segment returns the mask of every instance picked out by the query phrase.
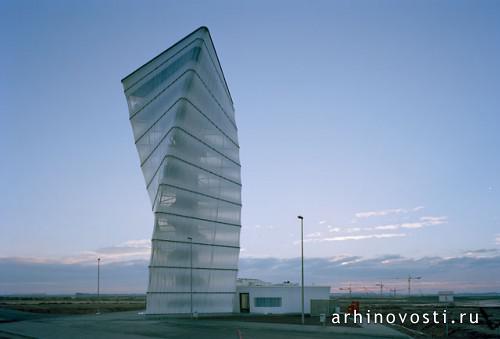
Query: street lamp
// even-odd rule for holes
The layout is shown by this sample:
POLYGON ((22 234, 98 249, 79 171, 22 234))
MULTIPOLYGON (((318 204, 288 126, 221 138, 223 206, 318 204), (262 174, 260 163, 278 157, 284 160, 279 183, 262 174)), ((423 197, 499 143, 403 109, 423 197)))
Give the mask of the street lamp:
POLYGON ((100 295, 100 260, 102 259, 98 258, 97 259, 97 295, 98 299, 100 295))
POLYGON ((98 307, 97 305, 97 310, 96 314, 100 315, 100 302, 99 304, 100 298, 100 262, 101 258, 97 258, 97 301, 98 307))
POLYGON ((192 270, 193 266, 192 255, 193 254, 192 249, 193 241, 192 237, 191 237, 186 238, 190 241, 190 312, 192 317, 193 315, 193 281, 192 270))
POLYGON ((301 319, 303 325, 305 321, 304 318, 304 261, 303 240, 303 216, 297 216, 299 217, 297 218, 301 220, 301 300, 302 310, 301 319))

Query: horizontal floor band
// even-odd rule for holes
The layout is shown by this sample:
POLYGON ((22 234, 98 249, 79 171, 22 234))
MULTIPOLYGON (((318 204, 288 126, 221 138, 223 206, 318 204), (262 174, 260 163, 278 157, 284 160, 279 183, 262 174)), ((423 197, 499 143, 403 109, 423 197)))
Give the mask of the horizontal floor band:
POLYGON ((153 154, 160 146, 162 143, 170 133, 172 130, 177 129, 181 131, 187 135, 191 137, 203 145, 209 148, 220 155, 236 165, 236 166, 241 168, 241 164, 234 160, 229 157, 214 147, 208 144, 204 141, 195 136, 188 131, 183 128, 184 127, 176 126, 172 126, 161 139, 159 142, 148 155, 141 163, 140 166, 143 167, 144 165, 153 154))
POLYGON ((203 221, 216 223, 221 224, 223 224, 236 227, 243 227, 239 224, 235 224, 224 222, 213 220, 195 217, 178 214, 169 212, 155 211, 153 212, 156 214, 162 214, 171 215, 179 217, 183 217, 185 218, 198 220, 203 221))
POLYGON ((136 137, 135 144, 136 144, 159 122, 169 111, 181 101, 184 101, 188 103, 200 114, 206 119, 223 135, 234 144, 236 148, 240 148, 238 143, 236 142, 214 122, 199 108, 187 97, 181 95, 171 106, 158 117, 156 121, 153 122, 151 126, 146 129, 137 139, 136 137))
POLYGON ((158 173, 159 170, 163 164, 164 161, 168 158, 172 158, 180 161, 197 168, 206 172, 214 175, 232 183, 239 186, 242 186, 241 183, 237 182, 232 179, 227 178, 223 176, 212 171, 195 164, 192 163, 172 154, 166 154, 163 158, 158 167, 154 172, 154 174, 146 185, 147 189, 149 189, 149 187, 158 173))
MULTIPOLYGON (((231 183, 241 187, 241 183, 238 183, 230 179, 224 177, 206 169, 191 163, 180 158, 174 155, 169 155, 167 154, 163 159, 162 161, 149 182, 146 186, 147 190, 149 190, 149 187, 155 178, 157 176, 160 169, 166 159, 169 158, 175 159, 197 168, 201 170, 216 176, 231 183)), ((159 188, 161 184, 160 183, 156 189, 155 197, 152 205, 154 209, 154 207, 158 196, 159 188)))
POLYGON ((217 247, 222 247, 229 248, 237 249, 241 248, 239 246, 221 245, 212 244, 196 242, 187 241, 171 240, 154 238, 153 237, 152 241, 168 242, 177 243, 189 244, 198 245, 210 246, 217 247))
POLYGON ((162 183, 158 185, 158 187, 165 186, 171 187, 180 190, 200 195, 216 200, 222 201, 231 204, 241 207, 242 205, 241 203, 237 203, 229 200, 224 199, 211 195, 204 193, 199 192, 191 189, 185 188, 179 186, 166 183, 162 183))

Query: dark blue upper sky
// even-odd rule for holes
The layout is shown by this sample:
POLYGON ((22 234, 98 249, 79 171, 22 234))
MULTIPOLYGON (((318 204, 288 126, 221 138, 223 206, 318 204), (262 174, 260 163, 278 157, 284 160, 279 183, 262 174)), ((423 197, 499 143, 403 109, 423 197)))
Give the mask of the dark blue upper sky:
POLYGON ((242 256, 296 257, 299 253, 297 213, 305 215, 306 254, 312 258, 345 255, 377 256, 391 254, 418 257, 433 255, 454 256, 465 251, 500 247, 500 132, 500 3, 496 1, 314 1, 291 2, 177 1, 1 1, 0 6, 1 65, 0 88, 0 151, 3 159, 0 168, 0 256, 64 256, 151 237, 153 219, 129 124, 126 103, 120 79, 201 25, 209 27, 235 103, 240 140, 243 185, 242 256))

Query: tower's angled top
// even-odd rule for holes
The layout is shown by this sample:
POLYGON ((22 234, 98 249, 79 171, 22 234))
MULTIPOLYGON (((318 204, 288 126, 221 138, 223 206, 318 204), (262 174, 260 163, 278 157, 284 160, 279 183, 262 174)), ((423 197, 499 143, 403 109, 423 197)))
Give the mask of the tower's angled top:
POLYGON ((233 104, 232 98, 216 51, 215 47, 208 28, 205 26, 201 26, 155 57, 128 75, 124 77, 121 81, 123 85, 125 92, 137 87, 143 80, 160 68, 171 59, 176 57, 191 47, 196 46, 207 48, 211 60, 217 69, 217 73, 232 104, 233 104))

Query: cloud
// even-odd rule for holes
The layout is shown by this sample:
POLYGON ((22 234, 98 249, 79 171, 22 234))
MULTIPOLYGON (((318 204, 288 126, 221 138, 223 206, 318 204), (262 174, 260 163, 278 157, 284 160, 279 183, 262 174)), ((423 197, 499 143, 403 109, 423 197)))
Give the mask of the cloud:
POLYGON ((476 258, 480 258, 493 257, 499 255, 500 255, 500 249, 494 248, 486 248, 482 249, 478 249, 465 251, 463 255, 476 258))
POLYGON ((95 263, 97 257, 101 258, 101 263, 103 264, 135 260, 145 260, 149 258, 151 251, 151 241, 147 239, 141 239, 139 240, 130 240, 118 245, 101 248, 94 251, 87 251, 75 256, 63 258, 63 262, 70 264, 78 263, 83 264, 95 263))
POLYGON ((359 219, 373 217, 380 216, 384 216, 392 214, 398 214, 406 212, 406 210, 398 208, 399 209, 391 209, 381 210, 371 211, 361 212, 355 213, 355 217, 359 219))
POLYGON ((495 238, 495 243, 498 245, 500 245, 500 234, 497 234, 495 238))
MULTIPOLYGON (((400 237, 405 237, 406 233, 397 232, 393 233, 370 233, 374 231, 393 231, 401 229, 410 229, 414 230, 423 228, 428 226, 432 226, 447 223, 448 219, 446 216, 423 216, 415 221, 411 221, 407 222, 381 225, 366 227, 334 227, 331 225, 327 225, 328 232, 340 233, 340 235, 332 237, 325 236, 321 239, 321 232, 315 232, 307 234, 306 237, 305 242, 322 242, 341 241, 354 240, 377 239, 400 237), (354 235, 351 233, 362 233, 354 235)), ((388 211, 409 211, 404 209, 378 211, 379 215, 388 211)), ((424 207, 418 206, 410 210, 419 210, 424 207)), ((295 240, 292 244, 297 244, 301 242, 295 240)), ((376 213, 374 212, 363 212, 366 213, 376 213)))
MULTIPOLYGON (((71 294, 79 292, 86 293, 95 293, 97 272, 96 261, 92 266, 85 263, 67 263, 64 259, 56 260, 52 259, 40 260, 33 258, 22 258, 11 257, 7 258, 0 258, 0 295, 13 294, 30 294, 37 293, 60 294, 71 294)), ((101 293, 144 293, 147 287, 148 273, 148 260, 128 260, 128 261, 108 263, 101 266, 100 272, 101 276, 101 293)))
POLYGON ((433 216, 424 216, 419 219, 427 225, 437 225, 447 223, 447 219, 449 219, 445 216, 441 216, 437 217, 433 216))
POLYGON ((326 220, 323 220, 319 221, 319 224, 325 224, 326 222, 326 220))
POLYGON ((136 260, 148 260, 151 252, 151 241, 147 239, 141 239, 139 240, 130 240, 118 245, 100 248, 96 250, 82 252, 75 255, 59 257, 20 257, 15 259, 21 262, 40 263, 53 264, 70 264, 95 265, 97 258, 101 258, 101 264, 103 265, 120 262, 136 260))
POLYGON ((346 228, 345 231, 349 233, 351 233, 360 232, 362 229, 358 227, 348 227, 350 228, 346 228))
POLYGON ((402 228, 411 228, 415 229, 416 228, 420 228, 424 227, 424 223, 418 222, 414 222, 412 223, 404 223, 399 226, 402 228))
POLYGON ((418 221, 402 223, 400 224, 390 224, 386 225, 374 226, 373 229, 378 230, 395 230, 400 228, 413 229, 417 229, 422 228, 427 226, 431 226, 443 224, 447 223, 447 216, 441 216, 437 217, 433 216, 423 216, 425 217, 420 217, 418 221))
POLYGON ((391 224, 389 225, 385 225, 375 226, 374 229, 379 230, 394 230, 399 228, 401 226, 397 224, 391 224))
MULTIPOLYGON (((445 258, 436 256, 416 258, 405 257, 398 254, 389 254, 371 257, 343 254, 322 258, 305 258, 305 270, 306 284, 329 285, 334 289, 351 283, 356 292, 375 291, 375 284, 381 281, 389 287, 404 290, 407 283, 406 279, 408 275, 422 276, 422 280, 416 281, 414 285, 414 291, 433 292, 445 289, 450 289, 456 292, 490 292, 500 290, 500 250, 494 249, 473 249, 454 257, 445 258)), ((81 263, 73 264, 66 263, 62 260, 43 260, 39 258, 0 258, 0 295, 18 293, 69 293, 82 292, 95 293, 96 266, 81 263)), ((119 262, 114 262, 101 266, 101 285, 103 293, 144 293, 147 287, 148 273, 148 260, 130 260, 119 262)), ((272 282, 281 282, 285 280, 298 281, 300 274, 300 257, 283 259, 271 257, 263 258, 242 257, 239 262, 239 276, 256 278, 272 282)))
MULTIPOLYGON (((378 239, 400 237, 405 237, 407 233, 396 232, 398 233, 372 233, 351 235, 354 233, 363 233, 375 231, 387 231, 391 230, 394 231, 400 229, 420 229, 429 226, 433 226, 447 223, 448 218, 445 216, 422 216, 416 221, 407 222, 395 224, 390 224, 367 227, 333 227, 330 225, 327 226, 329 232, 341 233, 347 233, 346 235, 342 235, 331 237, 326 236, 321 238, 321 232, 316 232, 308 234, 306 236, 305 242, 321 242, 342 241, 355 240, 378 239)), ((295 244, 301 243, 299 241, 292 242, 295 244)), ((421 207, 417 207, 413 209, 421 209, 421 207)))
POLYGON ((305 236, 308 238, 314 238, 319 237, 321 236, 321 232, 312 232, 314 233, 310 233, 305 236))
POLYGON ((447 217, 445 216, 433 217, 435 216, 423 216, 425 217, 421 217, 419 222, 405 223, 401 224, 400 227, 405 228, 422 228, 427 226, 436 225, 447 223, 447 217))
POLYGON ((392 209, 378 210, 361 212, 355 213, 355 217, 359 219, 363 219, 373 217, 377 217, 390 215, 397 214, 402 214, 411 212, 415 212, 423 209, 425 207, 421 206, 418 206, 410 209, 406 209, 400 208, 392 209))
MULTIPOLYGON (((406 291, 408 275, 422 276, 421 280, 416 281, 412 286, 415 293, 426 293, 449 289, 458 293, 463 292, 491 292, 500 290, 500 271, 496 268, 500 266, 500 254, 486 258, 475 258, 462 255, 450 258, 436 257, 408 258, 397 254, 384 255, 368 258, 346 254, 327 258, 306 258, 304 263, 305 269, 306 284, 312 283, 331 286, 333 290, 351 283, 356 292, 376 291, 375 284, 381 281, 389 288, 396 288, 401 291, 406 291)), ((300 278, 300 258, 279 259, 275 258, 241 258, 239 272, 240 277, 250 277, 272 282, 281 282, 285 280, 296 281, 300 278)))
MULTIPOLYGON (((309 239, 305 239, 304 242, 324 242, 339 241, 356 240, 377 239, 388 238, 399 237, 403 237, 407 235, 403 233, 380 233, 378 234, 353 235, 319 238, 309 239)), ((300 243, 300 241, 295 241, 294 244, 300 243)))

